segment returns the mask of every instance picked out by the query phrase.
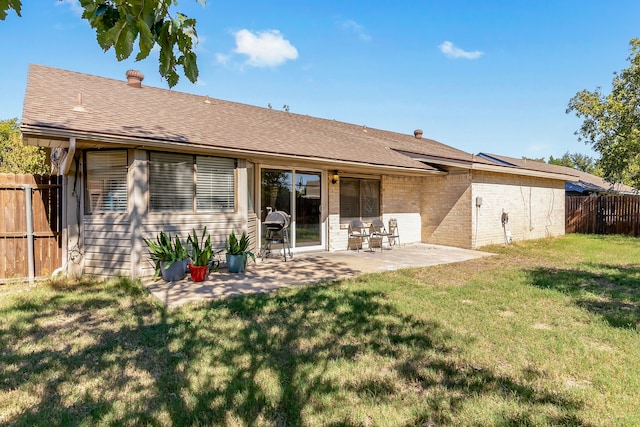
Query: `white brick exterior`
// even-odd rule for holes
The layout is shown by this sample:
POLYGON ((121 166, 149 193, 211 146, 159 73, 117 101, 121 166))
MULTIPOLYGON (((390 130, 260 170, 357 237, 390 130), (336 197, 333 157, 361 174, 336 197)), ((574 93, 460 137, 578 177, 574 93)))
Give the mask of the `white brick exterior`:
POLYGON ((565 194, 563 181, 531 177, 482 172, 473 172, 472 196, 473 238, 472 247, 480 247, 485 245, 505 242, 505 231, 510 232, 514 241, 536 239, 551 236, 563 235, 565 227, 565 194), (508 213, 508 222, 505 228, 502 227, 501 218, 503 211, 508 213), (476 197, 482 197, 482 203, 481 207, 476 207, 476 197))
POLYGON ((421 228, 422 230, 422 222, 421 207, 423 196, 423 190, 425 182, 425 177, 413 177, 383 176, 381 182, 381 209, 383 222, 388 226, 389 219, 393 218, 397 219, 399 232, 401 237, 401 243, 413 243, 422 241, 421 228))

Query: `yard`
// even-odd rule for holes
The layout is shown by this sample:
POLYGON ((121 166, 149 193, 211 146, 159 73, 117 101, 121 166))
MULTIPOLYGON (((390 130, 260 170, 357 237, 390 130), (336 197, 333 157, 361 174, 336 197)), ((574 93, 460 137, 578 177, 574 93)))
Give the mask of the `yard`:
POLYGON ((366 275, 350 280, 280 290, 269 295, 234 298, 166 310, 137 282, 126 279, 108 281, 53 282, 32 287, 17 284, 0 286, 0 424, 19 425, 340 425, 351 426, 466 425, 640 425, 640 241, 632 238, 571 235, 561 238, 487 248, 500 255, 458 264, 366 275))

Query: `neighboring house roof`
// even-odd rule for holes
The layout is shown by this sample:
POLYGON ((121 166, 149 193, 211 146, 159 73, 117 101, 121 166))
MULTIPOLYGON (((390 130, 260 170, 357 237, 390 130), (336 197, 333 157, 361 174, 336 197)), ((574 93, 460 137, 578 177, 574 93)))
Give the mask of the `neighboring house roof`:
POLYGON ((574 182, 566 182, 566 190, 581 193, 603 193, 634 194, 638 194, 637 190, 627 185, 619 183, 614 184, 606 181, 602 178, 582 171, 576 171, 578 176, 578 180, 574 182))
POLYGON ((479 153, 477 157, 492 161, 502 166, 513 168, 521 168, 538 171, 552 173, 560 173, 568 175, 574 178, 576 177, 576 170, 568 168, 528 159, 521 159, 486 153, 479 153))
POLYGON ((549 172, 563 173, 574 177, 571 180, 566 182, 565 187, 566 191, 585 193, 613 192, 624 194, 637 194, 637 191, 632 187, 622 184, 613 184, 606 181, 602 178, 586 172, 564 166, 549 164, 532 160, 512 158, 510 157, 485 153, 479 153, 478 156, 495 162, 508 167, 526 167, 537 170, 549 172))
POLYGON ((179 151, 204 151, 249 157, 292 158, 321 163, 331 168, 352 165, 368 168, 390 168, 397 171, 415 173, 439 173, 454 167, 566 179, 570 178, 557 171, 543 171, 525 166, 506 166, 429 139, 331 120, 313 117, 146 86, 132 87, 123 80, 116 80, 38 65, 30 65, 21 128, 26 143, 35 145, 68 146, 70 138, 76 138, 79 148, 104 147, 120 144, 124 146, 179 151))

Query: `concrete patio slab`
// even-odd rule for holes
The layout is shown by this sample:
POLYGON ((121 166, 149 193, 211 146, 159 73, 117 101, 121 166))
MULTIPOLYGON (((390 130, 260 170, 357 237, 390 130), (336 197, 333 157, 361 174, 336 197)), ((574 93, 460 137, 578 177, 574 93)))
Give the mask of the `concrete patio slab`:
POLYGON ((285 262, 280 258, 267 258, 262 262, 259 258, 256 264, 251 263, 243 274, 231 274, 225 269, 209 274, 205 282, 194 282, 189 278, 176 282, 153 281, 149 278, 142 281, 151 293, 169 307, 176 307, 190 302, 248 294, 269 292, 281 287, 315 283, 357 276, 364 273, 380 272, 404 268, 421 267, 458 262, 491 255, 490 253, 443 246, 423 244, 412 244, 381 251, 350 251, 305 253, 297 254, 285 262))

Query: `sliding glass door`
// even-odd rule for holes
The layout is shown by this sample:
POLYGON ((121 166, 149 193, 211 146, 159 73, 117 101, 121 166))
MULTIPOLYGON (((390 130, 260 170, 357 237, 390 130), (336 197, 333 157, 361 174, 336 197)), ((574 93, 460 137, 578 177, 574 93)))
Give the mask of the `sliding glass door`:
MULTIPOLYGON (((286 212, 291 216, 290 241, 293 248, 323 248, 321 203, 322 187, 322 176, 321 172, 263 168, 261 172, 261 223, 265 219, 269 208, 286 212)), ((263 238, 266 230, 262 230, 263 238)))
POLYGON ((320 190, 321 176, 320 172, 296 172, 296 183, 295 200, 296 212, 295 243, 296 247, 313 246, 321 246, 321 194, 320 190))

